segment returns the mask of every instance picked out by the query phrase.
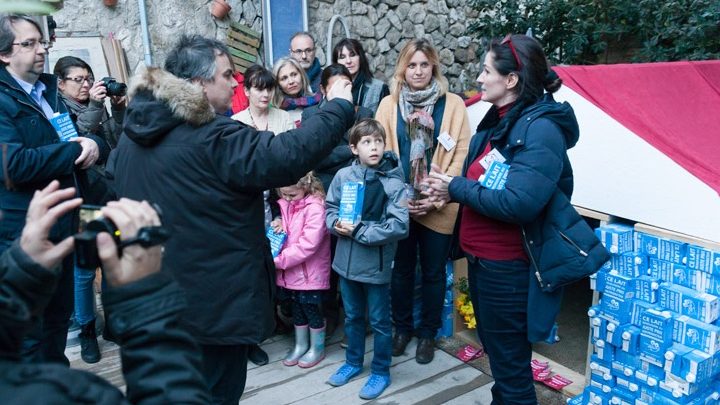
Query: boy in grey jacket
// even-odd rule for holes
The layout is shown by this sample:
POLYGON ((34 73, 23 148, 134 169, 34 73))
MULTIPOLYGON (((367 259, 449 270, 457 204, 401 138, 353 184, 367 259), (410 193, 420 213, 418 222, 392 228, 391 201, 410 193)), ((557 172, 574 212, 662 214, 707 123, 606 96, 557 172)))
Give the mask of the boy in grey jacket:
POLYGON ((345 334, 348 339, 346 362, 329 378, 328 383, 334 386, 342 386, 362 372, 365 349, 365 315, 367 311, 374 334, 374 351, 370 376, 359 394, 362 399, 376 399, 390 384, 389 370, 391 361, 392 341, 389 294, 392 266, 398 240, 408 237, 409 219, 402 170, 394 153, 385 151, 385 133, 381 125, 373 119, 360 120, 349 132, 349 141, 352 152, 358 158, 352 165, 338 171, 329 188, 326 199, 326 223, 329 231, 338 236, 338 241, 332 267, 340 276, 339 283, 346 313, 345 334), (356 223, 342 222, 339 214, 343 185, 353 182, 364 184, 364 191, 360 221, 356 223))

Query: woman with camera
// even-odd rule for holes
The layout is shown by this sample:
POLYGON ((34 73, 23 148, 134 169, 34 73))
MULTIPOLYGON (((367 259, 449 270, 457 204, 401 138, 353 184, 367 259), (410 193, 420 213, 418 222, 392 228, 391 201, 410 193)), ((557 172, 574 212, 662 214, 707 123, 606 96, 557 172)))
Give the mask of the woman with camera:
POLYGON ((95 81, 91 67, 81 59, 71 56, 59 58, 54 68, 54 73, 58 78, 58 86, 61 96, 80 132, 92 133, 102 136, 113 149, 116 145, 122 128, 126 105, 125 88, 124 84, 106 80, 95 81), (105 106, 105 99, 110 98, 112 114, 112 119, 109 115, 105 106))
MULTIPOLYGON (((107 80, 95 81, 91 67, 81 59, 70 56, 59 58, 54 68, 54 73, 58 78, 59 93, 80 133, 92 133, 102 137, 114 149, 121 132, 126 105, 125 84, 107 80), (108 115, 104 100, 110 96, 112 111, 112 118, 108 115)), ((101 357, 97 341, 95 325, 95 295, 93 284, 95 277, 95 269, 83 269, 76 267, 74 283, 75 300, 74 305, 74 319, 81 329, 79 336, 81 347, 81 358, 87 363, 97 363, 101 357)), ((78 174, 78 181, 82 183, 83 196, 90 204, 105 204, 103 198, 107 193, 107 188, 100 173, 93 168, 78 174)))

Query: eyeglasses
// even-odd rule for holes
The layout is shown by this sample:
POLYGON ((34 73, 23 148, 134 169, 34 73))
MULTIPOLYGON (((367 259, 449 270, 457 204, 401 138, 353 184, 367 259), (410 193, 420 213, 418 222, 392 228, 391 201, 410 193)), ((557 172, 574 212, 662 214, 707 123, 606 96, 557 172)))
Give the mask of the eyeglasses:
POLYGON ((501 42, 501 46, 506 44, 508 45, 515 60, 519 71, 520 70, 522 69, 522 63, 511 40, 511 34, 507 34, 501 42))
POLYGON ((81 85, 86 81, 88 82, 88 85, 92 86, 94 82, 94 77, 90 76, 86 77, 79 76, 81 77, 68 77, 63 80, 69 80, 81 85))
POLYGON ((22 49, 27 50, 33 50, 37 49, 38 45, 42 46, 45 50, 49 49, 52 45, 51 41, 43 40, 38 40, 33 39, 11 44, 15 45, 19 45, 22 49))
POLYGON ((291 50, 292 54, 298 55, 309 54, 313 53, 315 50, 314 46, 313 48, 291 50))

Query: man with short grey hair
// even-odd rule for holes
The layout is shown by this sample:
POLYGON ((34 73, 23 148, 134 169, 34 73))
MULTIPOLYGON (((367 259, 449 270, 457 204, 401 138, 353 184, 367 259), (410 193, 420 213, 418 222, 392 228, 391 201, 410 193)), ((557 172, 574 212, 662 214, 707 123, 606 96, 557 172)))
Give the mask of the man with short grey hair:
POLYGON ((310 83, 313 93, 317 93, 319 90, 322 68, 319 61, 316 57, 316 47, 314 38, 309 32, 303 31, 295 33, 291 38, 290 43, 290 53, 293 58, 298 61, 305 71, 310 83))
MULTIPOLYGON (((20 15, 2 15, 0 19, 0 150, 2 183, 0 187, 0 208, 4 211, 0 225, 0 253, 9 248, 13 240, 18 238, 24 225, 29 203, 35 191, 44 187, 54 179, 58 179, 63 187, 76 186, 76 178, 96 162, 101 164, 109 151, 109 146, 99 137, 93 135, 79 136, 63 142, 50 121, 56 113, 67 113, 67 108, 59 98, 57 77, 43 73, 49 44, 43 37, 41 28, 31 17, 20 15)), ((26 362, 57 362, 70 365, 64 354, 69 321, 73 308, 73 257, 69 256, 63 262, 57 288, 50 303, 42 314, 36 318, 32 328, 23 342, 22 355, 26 362)), ((74 212, 61 217, 50 234, 50 240, 56 242, 70 235, 76 230, 74 212)))
POLYGON ((351 83, 345 79, 329 89, 325 108, 297 129, 275 136, 270 132, 256 130, 222 115, 230 107, 233 90, 238 84, 233 77, 233 65, 227 48, 221 42, 199 36, 184 36, 168 55, 164 69, 150 67, 131 80, 130 91, 132 98, 126 113, 124 131, 108 165, 118 196, 157 203, 163 211, 163 222, 172 233, 164 252, 163 269, 171 273, 187 293, 188 308, 182 316, 183 323, 201 346, 204 376, 215 404, 237 404, 245 386, 248 346, 260 343, 274 331, 275 270, 264 227, 263 190, 294 184, 330 152, 353 121, 351 83))

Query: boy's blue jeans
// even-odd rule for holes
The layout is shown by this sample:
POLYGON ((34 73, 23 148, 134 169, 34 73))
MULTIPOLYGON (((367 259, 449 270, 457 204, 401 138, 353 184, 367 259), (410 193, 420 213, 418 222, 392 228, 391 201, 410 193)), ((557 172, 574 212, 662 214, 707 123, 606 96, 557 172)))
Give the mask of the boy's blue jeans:
POLYGON ((371 368, 371 373, 385 376, 389 375, 389 370, 391 362, 392 344, 392 329, 390 317, 389 284, 372 284, 353 281, 340 276, 339 282, 346 315, 345 326, 345 334, 348 339, 348 346, 346 350, 346 361, 350 366, 362 367, 364 360, 365 349, 366 323, 365 319, 366 309, 369 315, 369 321, 374 333, 374 353, 371 368))
POLYGON ((76 267, 74 269, 74 292, 75 296, 74 311, 75 321, 80 325, 85 325, 95 319, 95 295, 93 285, 96 273, 95 270, 83 269, 76 267))

